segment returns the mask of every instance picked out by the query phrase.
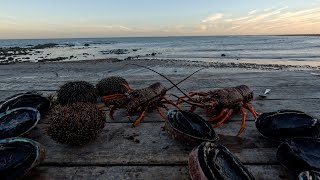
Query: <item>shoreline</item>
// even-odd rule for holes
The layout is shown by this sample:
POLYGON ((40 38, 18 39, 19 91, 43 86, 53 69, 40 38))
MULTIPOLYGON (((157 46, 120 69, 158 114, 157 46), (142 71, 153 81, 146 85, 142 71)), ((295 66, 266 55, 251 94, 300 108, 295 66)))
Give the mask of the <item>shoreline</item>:
POLYGON ((79 60, 67 61, 59 61, 37 62, 26 61, 24 62, 16 62, 4 64, 0 63, 0 67, 22 65, 48 65, 46 66, 61 64, 75 64, 79 65, 79 64, 83 65, 88 64, 98 64, 96 63, 106 64, 115 63, 124 65, 129 63, 138 64, 142 64, 148 66, 152 65, 152 66, 175 67, 201 67, 208 68, 231 69, 241 69, 262 70, 260 71, 267 70, 283 70, 287 71, 302 70, 320 70, 320 66, 300 65, 294 65, 272 64, 260 64, 256 63, 234 62, 213 62, 194 60, 189 60, 167 59, 138 59, 122 60, 115 58, 107 58, 105 59, 79 60))

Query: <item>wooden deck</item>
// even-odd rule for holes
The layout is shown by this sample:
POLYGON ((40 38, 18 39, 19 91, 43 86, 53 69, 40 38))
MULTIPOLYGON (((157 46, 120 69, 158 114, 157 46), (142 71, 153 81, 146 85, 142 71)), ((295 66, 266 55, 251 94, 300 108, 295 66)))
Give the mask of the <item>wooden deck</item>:
MULTIPOLYGON (((190 179, 188 172, 188 155, 192 148, 184 145, 172 139, 163 128, 164 122, 156 112, 149 112, 142 123, 136 128, 130 128, 131 125, 126 118, 123 111, 116 111, 115 120, 108 119, 105 128, 96 141, 81 147, 72 147, 56 143, 48 137, 45 130, 48 125, 44 120, 28 137, 40 142, 46 149, 46 158, 44 162, 27 174, 26 179, 166 179, 190 179)), ((268 112, 287 108, 305 111, 316 117, 320 117, 319 105, 320 101, 320 76, 311 75, 311 71, 289 71, 255 72, 251 70, 231 71, 227 73, 210 68, 192 77, 179 86, 184 90, 189 91, 229 87, 244 84, 250 86, 256 94, 262 94, 266 88, 272 89, 268 98, 261 100, 256 96, 252 103, 258 112, 268 112)), ((151 73, 141 73, 144 69, 133 67, 124 68, 122 63, 97 63, 74 63, 23 64, 0 66, 0 100, 17 93, 35 90, 48 94, 53 92, 66 82, 73 80, 84 80, 95 83, 106 75, 120 75, 126 78, 133 88, 144 87, 158 81, 170 86, 164 79, 151 73)), ((235 137, 240 127, 241 114, 236 114, 226 123, 215 130, 220 134, 219 143, 223 144, 241 160, 257 179, 295 179, 289 172, 278 164, 275 157, 278 144, 269 141, 261 136, 256 130, 253 118, 249 115, 245 132, 239 137, 235 137)), ((166 75, 176 82, 186 77, 188 73, 181 73, 181 68, 166 68, 166 75)), ((203 109, 195 111, 205 118, 203 109)), ((192 72, 198 68, 189 68, 192 72)), ((176 90, 169 92, 179 94, 176 90)), ((153 67, 160 71, 157 65, 153 67)))

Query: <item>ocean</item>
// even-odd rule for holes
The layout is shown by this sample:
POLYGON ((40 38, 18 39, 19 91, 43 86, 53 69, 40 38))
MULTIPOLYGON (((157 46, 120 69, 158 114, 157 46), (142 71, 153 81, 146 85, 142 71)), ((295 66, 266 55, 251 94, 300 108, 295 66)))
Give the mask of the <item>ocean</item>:
MULTIPOLYGON (((320 66, 320 36, 201 36, 193 37, 134 37, 112 38, 84 38, 62 39, 34 39, 12 40, 0 40, 0 48, 5 49, 11 47, 22 47, 26 48, 41 44, 53 43, 58 45, 54 47, 41 49, 35 49, 31 52, 15 55, 16 61, 28 61, 35 62, 43 60, 48 61, 55 61, 58 57, 63 57, 57 60, 70 61, 116 58, 122 60, 130 58, 151 59, 172 59, 190 61, 203 61, 249 63, 268 64, 303 65, 316 66, 320 66)), ((0 55, 0 61, 5 61, 9 56, 0 55)))

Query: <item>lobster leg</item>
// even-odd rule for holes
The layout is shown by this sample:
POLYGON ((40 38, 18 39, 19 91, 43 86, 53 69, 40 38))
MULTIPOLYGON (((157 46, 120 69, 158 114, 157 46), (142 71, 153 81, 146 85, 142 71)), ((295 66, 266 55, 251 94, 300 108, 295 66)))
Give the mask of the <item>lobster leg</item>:
POLYGON ((103 105, 96 105, 96 107, 100 110, 102 110, 107 106, 103 105))
POLYGON ((233 113, 233 111, 234 110, 230 109, 225 117, 218 123, 214 126, 214 128, 218 127, 222 124, 225 123, 223 122, 230 118, 233 113))
POLYGON ((115 110, 112 106, 109 110, 109 116, 113 121, 114 119, 113 114, 114 116, 114 110, 115 110))
POLYGON ((159 107, 158 106, 157 110, 161 117, 165 120, 167 120, 165 116, 159 107))
POLYGON ((133 91, 133 89, 128 86, 130 85, 126 84, 120 84, 127 89, 129 91, 133 91))
POLYGON ((190 91, 189 96, 192 96, 190 97, 197 95, 202 96, 206 96, 210 94, 206 92, 191 92, 190 91))
POLYGON ((189 110, 190 112, 194 112, 195 111, 197 107, 193 105, 192 104, 189 110))
POLYGON ((244 106, 248 107, 246 108, 251 112, 255 119, 257 119, 257 114, 255 110, 254 110, 252 105, 248 103, 244 106))
POLYGON ((216 121, 225 115, 229 110, 230 109, 226 108, 222 110, 221 113, 216 116, 212 117, 208 122, 215 122, 216 121))
POLYGON ((114 95, 103 96, 102 99, 104 101, 115 99, 124 97, 126 95, 122 94, 112 94, 114 95))
POLYGON ((136 127, 141 121, 144 117, 145 115, 146 110, 145 109, 135 121, 132 125, 132 127, 136 127))
POLYGON ((174 103, 172 102, 174 101, 167 99, 164 95, 162 98, 168 103, 172 105, 178 109, 181 110, 181 108, 177 105, 174 103))
POLYGON ((237 135, 237 136, 241 136, 239 135, 244 131, 246 123, 246 117, 247 113, 245 108, 241 107, 242 117, 242 122, 241 127, 237 135))

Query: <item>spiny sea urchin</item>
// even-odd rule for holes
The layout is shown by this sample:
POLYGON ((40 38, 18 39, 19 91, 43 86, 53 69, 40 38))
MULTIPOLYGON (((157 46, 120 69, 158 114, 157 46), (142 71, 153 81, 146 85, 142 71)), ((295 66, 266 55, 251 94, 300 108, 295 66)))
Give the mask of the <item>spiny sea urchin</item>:
POLYGON ((122 94, 127 92, 128 90, 121 84, 125 84, 128 85, 128 83, 124 78, 117 76, 110 76, 112 77, 105 78, 101 80, 96 84, 96 88, 100 96, 105 96, 113 94, 122 94))
POLYGON ((105 118, 102 112, 98 110, 94 104, 88 103, 76 103, 71 105, 63 106, 58 106, 51 111, 51 113, 46 117, 51 124, 48 130, 48 133, 51 138, 56 141, 63 144, 78 145, 83 145, 97 138, 98 134, 101 132, 104 127, 105 123, 105 118))
POLYGON ((84 81, 75 81, 73 82, 69 82, 60 87, 60 88, 57 93, 57 102, 58 100, 59 104, 64 105, 70 104, 78 102, 86 102, 95 103, 97 100, 97 95, 96 90, 94 86, 88 82, 84 81))

